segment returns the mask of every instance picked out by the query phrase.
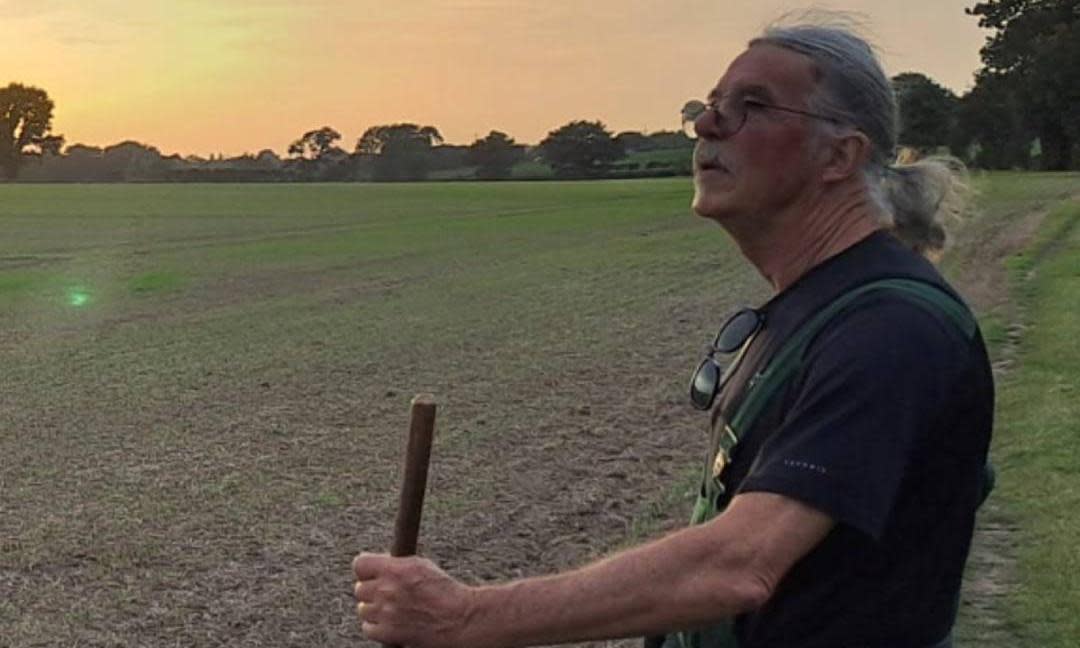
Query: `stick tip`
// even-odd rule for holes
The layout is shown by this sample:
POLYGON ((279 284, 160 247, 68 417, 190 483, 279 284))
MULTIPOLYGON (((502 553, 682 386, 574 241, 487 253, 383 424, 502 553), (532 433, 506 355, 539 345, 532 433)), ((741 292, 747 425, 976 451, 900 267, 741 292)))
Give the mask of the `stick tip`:
POLYGON ((420 393, 415 395, 411 401, 411 405, 435 406, 435 398, 433 394, 429 393, 420 393))

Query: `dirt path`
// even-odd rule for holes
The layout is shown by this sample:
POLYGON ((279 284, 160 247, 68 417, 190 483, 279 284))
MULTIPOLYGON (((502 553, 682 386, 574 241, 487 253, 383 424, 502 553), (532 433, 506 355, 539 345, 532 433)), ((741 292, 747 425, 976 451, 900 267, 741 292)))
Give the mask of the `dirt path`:
MULTIPOLYGON (((957 647, 1006 648, 1023 644, 1018 630, 1009 624, 1006 613, 1007 597, 1017 584, 1016 567, 1017 527, 992 495, 978 515, 976 530, 964 580, 959 618, 955 633, 957 647)), ((966 254, 954 283, 979 312, 993 312, 1005 322, 1005 338, 993 357, 995 378, 999 385, 1016 363, 1026 325, 1026 315, 1022 304, 1015 297, 1020 288, 1011 285, 1003 259, 1021 252, 1028 246, 1048 212, 1045 207, 1024 213, 1010 214, 1001 219, 1001 227, 976 228, 962 244, 966 254)))

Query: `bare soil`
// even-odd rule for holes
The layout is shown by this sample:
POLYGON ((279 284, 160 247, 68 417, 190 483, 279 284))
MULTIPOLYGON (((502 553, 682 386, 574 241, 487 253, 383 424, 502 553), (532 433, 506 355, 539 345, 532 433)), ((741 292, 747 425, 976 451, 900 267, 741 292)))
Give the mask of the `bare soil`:
POLYGON ((466 582, 482 582, 550 572, 581 564, 626 542, 681 525, 688 515, 688 492, 678 492, 699 462, 704 421, 685 406, 684 380, 716 323, 731 305, 726 294, 690 300, 672 293, 643 304, 628 296, 624 307, 640 309, 630 318, 617 311, 512 323, 473 321, 475 328, 417 332, 427 321, 401 322, 396 336, 377 321, 322 321, 320 306, 392 298, 405 287, 431 280, 421 275, 355 285, 347 268, 270 278, 253 274, 153 301, 88 313, 80 323, 48 313, 16 313, 2 348, 9 365, 0 396, 5 431, 0 490, 0 646, 364 646, 354 615, 348 562, 360 550, 381 550, 389 545, 409 401, 414 391, 433 391, 441 407, 420 551, 466 582), (349 328, 375 327, 381 346, 376 352, 350 336, 349 328), (250 337, 233 331, 236 312, 250 319, 250 337), (300 315, 259 309, 293 300, 300 315))

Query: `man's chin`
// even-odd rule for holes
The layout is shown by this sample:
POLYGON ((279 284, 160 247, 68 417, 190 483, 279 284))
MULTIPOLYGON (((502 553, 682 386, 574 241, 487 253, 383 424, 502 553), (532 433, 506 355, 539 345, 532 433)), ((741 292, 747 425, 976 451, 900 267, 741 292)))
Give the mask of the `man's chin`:
POLYGON ((703 196, 696 192, 691 205, 692 210, 697 216, 716 221, 720 221, 729 215, 730 207, 725 201, 719 200, 715 197, 703 196))

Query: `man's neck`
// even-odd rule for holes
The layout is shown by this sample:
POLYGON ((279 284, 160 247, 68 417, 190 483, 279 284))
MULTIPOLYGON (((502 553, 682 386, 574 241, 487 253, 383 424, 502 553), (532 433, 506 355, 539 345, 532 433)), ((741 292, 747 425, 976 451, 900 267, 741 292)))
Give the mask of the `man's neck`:
POLYGON ((857 243, 883 227, 877 215, 879 210, 862 187, 832 196, 818 195, 791 205, 782 212, 766 219, 755 219, 758 224, 765 223, 764 227, 755 227, 750 231, 730 231, 743 253, 778 292, 784 290, 813 268, 857 243))

